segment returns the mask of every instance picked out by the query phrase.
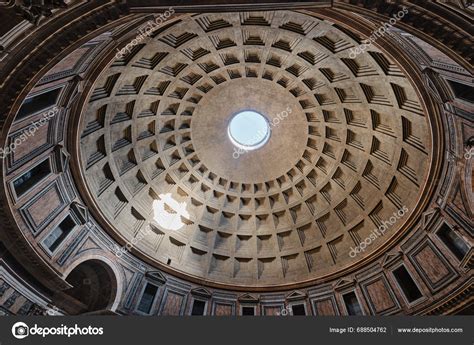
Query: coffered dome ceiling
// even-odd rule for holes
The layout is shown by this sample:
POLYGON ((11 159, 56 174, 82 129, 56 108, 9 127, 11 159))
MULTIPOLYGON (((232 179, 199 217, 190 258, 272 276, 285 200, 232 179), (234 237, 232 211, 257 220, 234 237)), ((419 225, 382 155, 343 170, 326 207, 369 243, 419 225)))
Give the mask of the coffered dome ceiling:
POLYGON ((223 13, 180 16, 134 47, 131 53, 111 63, 96 81, 78 127, 83 182, 95 207, 113 234, 133 244, 133 252, 172 270, 203 281, 244 286, 267 287, 310 281, 338 272, 369 256, 384 250, 384 244, 402 231, 426 184, 431 162, 431 127, 415 90, 396 62, 374 46, 354 57, 350 49, 361 43, 359 37, 346 29, 304 13, 278 11, 261 13, 223 13), (253 110, 265 116, 271 125, 269 142, 259 149, 237 154, 228 136, 227 126, 233 115, 242 110, 253 110), (410 210, 354 259, 349 252, 403 206, 410 210))

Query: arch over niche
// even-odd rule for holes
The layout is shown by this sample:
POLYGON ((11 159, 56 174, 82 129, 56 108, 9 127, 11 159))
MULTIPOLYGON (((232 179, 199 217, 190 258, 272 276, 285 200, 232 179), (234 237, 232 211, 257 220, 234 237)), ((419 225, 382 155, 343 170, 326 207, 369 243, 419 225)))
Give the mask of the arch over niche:
POLYGON ((84 258, 71 265, 65 275, 65 281, 73 287, 63 291, 61 298, 61 305, 69 312, 73 314, 96 313, 107 313, 114 312, 118 305, 121 294, 121 286, 119 283, 119 273, 113 263, 104 257, 96 256, 84 258))

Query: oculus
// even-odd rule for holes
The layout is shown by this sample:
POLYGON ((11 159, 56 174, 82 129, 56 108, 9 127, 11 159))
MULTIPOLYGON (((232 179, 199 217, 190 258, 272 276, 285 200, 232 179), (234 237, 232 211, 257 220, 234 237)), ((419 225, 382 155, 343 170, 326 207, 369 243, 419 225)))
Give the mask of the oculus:
POLYGON ((267 119, 262 115, 254 111, 246 110, 247 111, 242 111, 234 115, 230 121, 228 127, 228 136, 235 147, 248 151, 259 149, 265 145, 269 140, 271 131, 267 119))

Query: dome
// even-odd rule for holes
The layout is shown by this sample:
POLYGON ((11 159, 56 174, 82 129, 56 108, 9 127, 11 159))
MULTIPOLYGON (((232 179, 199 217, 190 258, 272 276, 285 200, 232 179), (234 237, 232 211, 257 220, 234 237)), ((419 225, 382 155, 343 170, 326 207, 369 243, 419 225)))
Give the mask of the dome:
MULTIPOLYGON (((309 281, 342 271, 380 248, 400 233, 424 190, 431 163, 431 127, 421 102, 407 75, 386 53, 377 49, 352 57, 353 37, 332 23, 307 14, 290 11, 273 11, 264 13, 227 13, 182 16, 154 37, 146 40, 126 58, 112 61, 95 82, 78 125, 81 174, 90 196, 110 232, 129 242, 135 240, 132 250, 160 267, 164 266, 194 278, 226 285, 269 287, 309 281), (253 151, 239 147, 229 134, 232 123, 244 111, 252 111, 268 123, 268 130, 263 133, 264 145, 253 151), (350 251, 395 213, 396 219, 372 244, 354 258, 350 251), (154 203, 160 204, 163 219, 156 221, 154 203)), ((258 145, 262 139, 248 128, 247 140, 258 145)))

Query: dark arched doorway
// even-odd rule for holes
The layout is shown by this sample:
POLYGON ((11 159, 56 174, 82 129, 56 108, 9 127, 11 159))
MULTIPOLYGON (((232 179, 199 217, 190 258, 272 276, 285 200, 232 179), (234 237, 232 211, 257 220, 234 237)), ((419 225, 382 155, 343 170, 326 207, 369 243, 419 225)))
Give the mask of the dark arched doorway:
POLYGON ((102 261, 93 259, 81 263, 72 270, 65 280, 73 287, 65 291, 65 309, 69 309, 70 314, 76 314, 106 312, 110 309, 115 299, 117 289, 116 278, 114 273, 110 267, 102 261))

